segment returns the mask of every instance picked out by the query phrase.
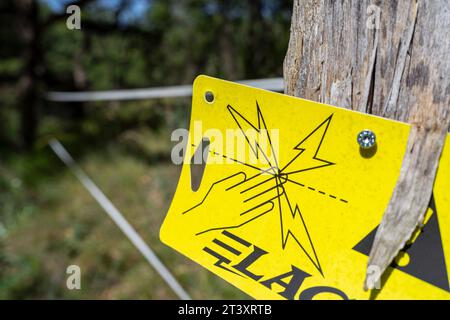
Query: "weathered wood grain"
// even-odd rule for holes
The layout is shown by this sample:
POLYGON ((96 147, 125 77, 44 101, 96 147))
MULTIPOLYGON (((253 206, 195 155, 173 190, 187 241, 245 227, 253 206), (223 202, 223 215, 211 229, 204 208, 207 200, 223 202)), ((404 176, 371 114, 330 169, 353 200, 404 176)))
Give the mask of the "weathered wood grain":
POLYGON ((443 0, 427 1, 423 0, 379 1, 359 0, 294 0, 289 46, 284 63, 285 93, 304 98, 411 123, 411 130, 400 176, 375 238, 368 264, 378 266, 383 273, 411 236, 422 220, 430 199, 438 163, 446 134, 450 124, 450 2, 443 0), (380 23, 376 29, 371 27, 377 12, 380 12, 380 23))

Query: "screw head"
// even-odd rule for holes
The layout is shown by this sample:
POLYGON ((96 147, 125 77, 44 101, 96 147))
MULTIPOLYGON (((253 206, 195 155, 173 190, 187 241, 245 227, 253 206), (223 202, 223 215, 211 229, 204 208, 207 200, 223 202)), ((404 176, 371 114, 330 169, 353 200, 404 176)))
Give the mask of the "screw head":
POLYGON ((359 133, 357 137, 357 141, 361 148, 366 149, 368 149, 372 147, 376 144, 376 136, 373 131, 366 129, 359 133))

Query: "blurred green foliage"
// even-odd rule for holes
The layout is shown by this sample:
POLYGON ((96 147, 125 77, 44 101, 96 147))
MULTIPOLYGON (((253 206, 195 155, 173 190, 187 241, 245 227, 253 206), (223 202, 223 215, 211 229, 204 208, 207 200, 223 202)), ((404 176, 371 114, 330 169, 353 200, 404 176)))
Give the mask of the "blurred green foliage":
POLYGON ((188 125, 190 99, 166 99, 128 102, 54 103, 45 100, 45 92, 51 90, 106 90, 184 84, 190 84, 198 74, 206 74, 231 80, 281 76, 283 59, 288 44, 291 2, 286 0, 177 0, 149 0, 147 9, 129 21, 120 18, 135 1, 114 1, 115 5, 104 6, 104 1, 89 1, 82 8, 81 30, 67 30, 64 13, 56 12, 43 1, 38 1, 34 33, 36 46, 29 46, 22 25, 30 23, 20 10, 21 1, 6 0, 0 2, 0 129, 0 299, 19 298, 175 298, 173 294, 84 189, 48 148, 47 141, 55 136, 66 146, 92 178, 125 215, 195 298, 247 298, 236 289, 160 243, 158 237, 159 229, 177 184, 179 169, 170 162, 171 130, 188 125), (21 104, 27 72, 33 74, 31 86, 37 93, 32 106, 37 108, 37 134, 33 149, 23 149, 22 142, 24 111, 29 106, 21 104), (82 291, 69 291, 65 286, 66 266, 77 263, 82 268, 82 291))

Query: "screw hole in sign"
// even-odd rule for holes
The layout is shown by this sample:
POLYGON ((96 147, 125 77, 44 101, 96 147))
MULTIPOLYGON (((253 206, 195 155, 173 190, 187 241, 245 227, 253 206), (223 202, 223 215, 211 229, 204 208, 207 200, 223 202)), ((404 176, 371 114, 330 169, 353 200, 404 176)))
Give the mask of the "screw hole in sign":
POLYGON ((206 91, 205 94, 205 101, 210 104, 212 104, 213 103, 215 98, 213 92, 209 91, 206 91))

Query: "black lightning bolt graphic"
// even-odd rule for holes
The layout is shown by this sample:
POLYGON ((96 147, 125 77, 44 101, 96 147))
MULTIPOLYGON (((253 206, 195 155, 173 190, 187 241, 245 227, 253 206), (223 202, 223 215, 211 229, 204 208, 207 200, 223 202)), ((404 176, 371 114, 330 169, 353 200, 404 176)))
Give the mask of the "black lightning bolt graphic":
MULTIPOLYGON (((320 158, 319 153, 333 116, 333 113, 322 122, 292 149, 298 153, 280 169, 276 149, 273 144, 265 121, 260 106, 256 100, 256 123, 251 122, 233 107, 228 104, 227 109, 242 133, 252 152, 267 168, 262 168, 240 161, 234 161, 260 171, 254 177, 260 174, 271 174, 276 183, 278 194, 277 200, 280 220, 281 238, 281 244, 283 249, 285 249, 290 239, 299 246, 302 251, 323 277, 324 274, 318 256, 304 217, 298 204, 293 205, 286 189, 285 182, 290 182, 294 185, 303 187, 307 189, 317 191, 318 194, 327 195, 331 198, 337 199, 337 197, 314 188, 305 186, 301 182, 293 180, 292 176, 303 172, 322 168, 336 164, 320 158), (270 146, 269 150, 265 150, 261 145, 260 141, 267 141, 270 146)), ((343 199, 338 199, 343 203, 349 203, 343 199)), ((225 158, 229 158, 227 155, 221 155, 225 158)), ((219 155, 216 151, 214 155, 219 155)))

